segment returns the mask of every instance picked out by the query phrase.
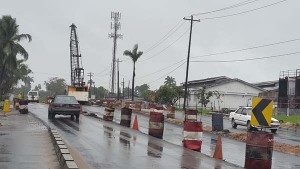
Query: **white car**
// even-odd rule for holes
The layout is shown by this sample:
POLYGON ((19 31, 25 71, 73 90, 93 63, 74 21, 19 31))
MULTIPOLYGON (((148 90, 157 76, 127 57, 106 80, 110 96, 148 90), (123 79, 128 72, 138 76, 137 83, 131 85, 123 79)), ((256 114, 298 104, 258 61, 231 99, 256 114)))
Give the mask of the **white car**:
MULTIPOLYGON (((247 126, 247 129, 250 130, 254 128, 256 128, 256 126, 252 126, 250 123, 252 108, 253 107, 239 107, 235 112, 231 112, 229 116, 229 120, 231 120, 232 127, 235 128, 237 127, 237 125, 247 126)), ((280 124, 278 120, 274 118, 272 118, 271 121, 271 125, 270 127, 266 127, 270 129, 272 133, 276 133, 276 132, 280 126, 280 124)))

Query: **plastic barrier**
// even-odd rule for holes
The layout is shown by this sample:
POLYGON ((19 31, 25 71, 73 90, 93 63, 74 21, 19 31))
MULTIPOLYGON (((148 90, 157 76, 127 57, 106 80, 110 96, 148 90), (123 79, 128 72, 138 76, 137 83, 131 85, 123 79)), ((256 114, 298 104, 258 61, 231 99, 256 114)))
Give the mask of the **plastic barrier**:
POLYGON ((189 149, 197 151, 201 151, 202 141, 202 134, 203 130, 202 126, 202 122, 192 121, 184 121, 184 138, 183 143, 184 147, 185 147, 189 149))
POLYGON ((258 169, 256 168, 265 169, 271 169, 272 163, 272 157, 274 140, 274 136, 272 133, 257 131, 248 131, 247 134, 246 146, 245 165, 244 167, 248 169, 258 169))
POLYGON ((174 106, 170 106, 167 108, 169 112, 167 114, 167 118, 175 118, 175 107, 174 106))
POLYGON ((197 121, 197 117, 198 111, 197 110, 187 109, 185 113, 185 120, 188 121, 197 121))
POLYGON ((212 116, 212 130, 215 131, 222 131, 223 129, 223 114, 221 113, 213 113, 212 116))
POLYGON ((130 109, 125 107, 121 109, 121 118, 120 125, 128 127, 130 127, 131 123, 132 109, 130 109))
POLYGON ((158 138, 162 138, 163 137, 164 125, 164 117, 163 113, 154 112, 150 112, 149 127, 149 129, 148 134, 150 135, 158 138))

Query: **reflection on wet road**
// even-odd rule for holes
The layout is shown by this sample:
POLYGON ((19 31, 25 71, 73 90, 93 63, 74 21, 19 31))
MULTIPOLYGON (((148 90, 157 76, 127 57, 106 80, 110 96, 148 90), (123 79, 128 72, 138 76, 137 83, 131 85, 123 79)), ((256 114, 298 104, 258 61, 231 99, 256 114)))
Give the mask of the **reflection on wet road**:
MULTIPOLYGON (((180 146, 155 138, 129 128, 125 128, 117 124, 96 119, 91 117, 81 116, 79 122, 73 121, 67 116, 58 116, 53 120, 47 120, 47 105, 39 104, 30 104, 29 107, 30 111, 36 115, 51 127, 57 129, 65 140, 86 160, 88 164, 94 168, 237 168, 237 166, 221 161, 212 159, 201 153, 188 150, 180 146)), ((139 122, 147 120, 147 117, 140 118, 139 115, 139 122)), ((141 127, 142 130, 146 130, 148 127, 141 127)))
MULTIPOLYGON (((223 137, 222 139, 223 147, 223 158, 229 162, 240 166, 244 166, 245 156, 245 152, 246 144, 243 142, 237 141, 223 137)), ((297 168, 298 164, 299 156, 291 155, 274 151, 273 156, 272 164, 272 168, 279 168, 277 169, 286 168, 297 168)), ((183 137, 182 131, 182 127, 169 123, 165 123, 164 133, 163 140, 181 146, 183 137)), ((214 145, 211 146, 211 140, 216 139, 214 134, 207 133, 204 132, 202 138, 203 139, 202 148, 201 152, 211 157, 214 152, 214 145)), ((133 115, 138 115, 139 126, 141 131, 146 134, 148 133, 149 117, 141 114, 133 113, 133 115)), ((88 106, 84 106, 84 110, 88 112, 96 113, 98 116, 102 117, 104 111, 103 107, 88 106)), ((116 109, 115 111, 114 122, 119 123, 120 121, 120 110, 116 109)), ((211 125, 211 119, 206 116, 203 116, 202 119, 204 125, 211 125)), ((229 128, 226 124, 225 128, 229 128)), ((224 120, 225 125, 227 120, 224 120)), ((274 139, 278 140, 277 138, 274 139)), ((298 144, 299 146, 299 141, 298 144)))
MULTIPOLYGON (((275 135, 274 134, 276 141, 287 144, 295 145, 299 145, 300 141, 300 131, 288 131, 285 129, 279 129, 275 135)), ((226 116, 223 122, 224 126, 225 129, 229 129, 232 132, 247 132, 247 128, 244 126, 238 126, 236 130, 231 127, 231 123, 226 116)), ((201 119, 204 124, 210 126, 212 125, 211 116, 203 115, 202 117, 198 116, 198 119, 202 118, 201 119)), ((179 111, 176 111, 176 118, 183 119, 184 117, 184 116, 183 112, 179 111)))

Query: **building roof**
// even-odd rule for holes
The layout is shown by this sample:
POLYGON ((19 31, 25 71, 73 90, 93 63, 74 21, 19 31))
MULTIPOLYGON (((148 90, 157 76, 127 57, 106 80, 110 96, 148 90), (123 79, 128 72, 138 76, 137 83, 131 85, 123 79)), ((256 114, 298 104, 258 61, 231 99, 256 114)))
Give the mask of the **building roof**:
POLYGON ((252 84, 258 87, 262 88, 268 91, 278 91, 279 87, 279 81, 277 80, 273 80, 275 81, 269 81, 254 83, 252 84))
MULTIPOLYGON (((188 81, 188 83, 187 83, 189 88, 196 87, 202 87, 209 88, 225 84, 232 82, 239 82, 257 89, 263 91, 264 91, 264 89, 252 84, 237 78, 234 78, 234 79, 224 76, 218 76, 220 77, 215 77, 209 78, 198 80, 188 81)), ((184 86, 184 84, 180 84, 183 86, 184 86)))

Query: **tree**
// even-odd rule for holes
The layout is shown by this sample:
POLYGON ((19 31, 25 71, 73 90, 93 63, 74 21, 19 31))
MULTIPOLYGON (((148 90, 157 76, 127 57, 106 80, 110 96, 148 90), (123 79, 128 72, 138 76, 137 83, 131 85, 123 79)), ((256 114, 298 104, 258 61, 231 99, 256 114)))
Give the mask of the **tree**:
POLYGON ((23 76, 16 76, 16 73, 21 73, 17 71, 19 65, 20 66, 22 62, 27 60, 28 58, 28 54, 26 50, 21 46, 19 42, 24 39, 28 39, 30 43, 32 37, 28 34, 19 34, 19 25, 17 25, 16 20, 17 19, 10 17, 12 16, 3 16, 0 20, 0 96, 5 93, 8 92, 6 88, 11 88, 13 84, 14 84, 23 76), (19 62, 17 55, 19 55, 23 57, 23 61, 19 62))
POLYGON ((203 107, 204 105, 205 109, 206 107, 210 100, 209 100, 213 93, 211 91, 207 92, 206 93, 206 89, 204 88, 200 89, 199 89, 196 95, 198 97, 199 101, 199 103, 201 103, 203 107))
MULTIPOLYGON (((128 50, 125 50, 123 54, 123 55, 128 56, 132 59, 133 63, 133 72, 132 85, 132 89, 134 89, 135 75, 135 67, 136 61, 140 58, 143 53, 142 51, 138 51, 138 44, 134 45, 134 46, 132 51, 128 50)), ((134 90, 132 90, 132 101, 134 101, 134 90)))
MULTIPOLYGON (((221 99, 221 94, 217 91, 213 91, 213 93, 215 96, 218 102, 218 111, 220 111, 220 105, 221 107, 220 102, 222 103, 223 101, 221 99)), ((214 107, 214 109, 215 109, 215 108, 214 107)))
POLYGON ((143 93, 147 92, 150 88, 149 85, 145 84, 144 84, 140 86, 136 86, 135 88, 135 92, 138 96, 142 96, 143 94, 143 93))
POLYGON ((157 92, 157 96, 158 100, 157 98, 158 103, 164 104, 171 105, 173 104, 173 100, 178 96, 176 89, 174 87, 166 85, 162 85, 164 86, 161 86, 157 92))
POLYGON ((60 78, 56 77, 53 77, 51 78, 47 81, 44 82, 47 91, 50 96, 61 95, 65 94, 66 92, 67 85, 66 84, 65 79, 60 78))
POLYGON ((96 98, 106 98, 108 95, 109 91, 103 87, 101 86, 99 87, 97 87, 96 90, 96 98))
POLYGON ((35 86, 33 90, 36 91, 40 91, 41 89, 41 84, 37 84, 39 85, 35 86))
POLYGON ((164 84, 167 85, 172 85, 176 86, 176 83, 175 78, 171 77, 172 76, 167 76, 165 79, 165 80, 164 84))

